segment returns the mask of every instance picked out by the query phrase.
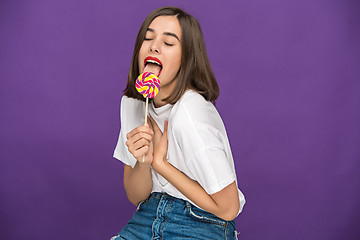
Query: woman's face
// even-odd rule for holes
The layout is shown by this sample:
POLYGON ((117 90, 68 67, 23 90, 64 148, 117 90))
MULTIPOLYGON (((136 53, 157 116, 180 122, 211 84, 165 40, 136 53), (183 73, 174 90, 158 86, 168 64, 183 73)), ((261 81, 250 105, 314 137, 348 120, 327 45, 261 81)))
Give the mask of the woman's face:
POLYGON ((149 26, 146 33, 145 38, 140 49, 138 61, 139 61, 139 73, 148 72, 152 72, 158 76, 161 84, 159 95, 160 99, 168 96, 172 91, 177 80, 175 78, 180 68, 181 62, 181 27, 178 19, 174 16, 159 16, 154 19, 149 26))

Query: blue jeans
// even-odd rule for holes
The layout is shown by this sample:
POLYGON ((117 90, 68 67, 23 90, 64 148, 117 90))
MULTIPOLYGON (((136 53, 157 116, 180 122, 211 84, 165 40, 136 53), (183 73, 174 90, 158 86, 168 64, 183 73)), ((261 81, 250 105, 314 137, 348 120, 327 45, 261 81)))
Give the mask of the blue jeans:
POLYGON ((232 240, 236 239, 235 221, 226 221, 191 204, 187 201, 173 197, 165 193, 152 193, 148 199, 140 203, 135 213, 128 223, 117 236, 115 236, 110 240, 163 240, 184 240, 188 239, 221 240, 232 240))

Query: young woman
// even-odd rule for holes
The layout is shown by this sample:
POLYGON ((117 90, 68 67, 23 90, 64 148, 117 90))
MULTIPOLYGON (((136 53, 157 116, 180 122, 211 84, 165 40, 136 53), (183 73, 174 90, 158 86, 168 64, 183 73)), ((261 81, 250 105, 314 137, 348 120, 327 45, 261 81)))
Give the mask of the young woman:
POLYGON ((219 114, 213 104, 219 94, 219 89, 208 59, 201 29, 195 18, 180 9, 172 7, 166 7, 155 10, 148 15, 141 27, 136 40, 128 81, 121 103, 121 129, 114 157, 124 162, 124 185, 129 201, 138 207, 131 220, 114 239, 140 240, 145 239, 217 239, 236 239, 236 234, 234 219, 241 211, 245 202, 244 196, 238 188, 233 159, 225 128, 219 114), (149 71, 158 75, 161 85, 159 93, 152 100, 149 107, 149 124, 143 124, 145 104, 143 96, 138 93, 135 87, 135 80, 143 71, 149 71))

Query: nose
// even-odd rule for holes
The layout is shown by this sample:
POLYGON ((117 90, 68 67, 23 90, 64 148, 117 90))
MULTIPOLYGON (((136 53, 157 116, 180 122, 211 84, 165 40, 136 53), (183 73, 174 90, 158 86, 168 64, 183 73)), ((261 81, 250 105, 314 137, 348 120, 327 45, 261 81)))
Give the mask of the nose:
POLYGON ((150 52, 160 53, 159 46, 156 40, 154 40, 150 46, 150 52))

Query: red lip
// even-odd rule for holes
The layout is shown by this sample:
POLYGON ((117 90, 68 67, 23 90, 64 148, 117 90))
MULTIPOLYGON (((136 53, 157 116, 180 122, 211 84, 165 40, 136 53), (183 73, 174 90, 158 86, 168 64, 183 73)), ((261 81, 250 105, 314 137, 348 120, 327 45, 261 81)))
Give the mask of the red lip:
POLYGON ((159 77, 161 72, 162 72, 163 66, 162 62, 158 59, 159 58, 149 56, 145 58, 144 63, 144 67, 145 69, 146 62, 150 60, 157 62, 161 67, 161 69, 159 73, 159 77))

